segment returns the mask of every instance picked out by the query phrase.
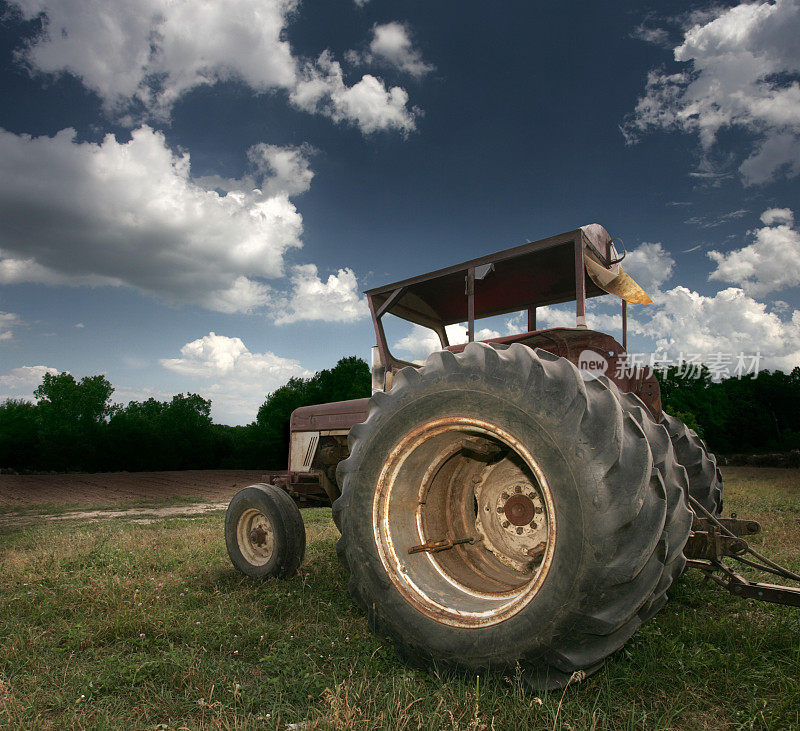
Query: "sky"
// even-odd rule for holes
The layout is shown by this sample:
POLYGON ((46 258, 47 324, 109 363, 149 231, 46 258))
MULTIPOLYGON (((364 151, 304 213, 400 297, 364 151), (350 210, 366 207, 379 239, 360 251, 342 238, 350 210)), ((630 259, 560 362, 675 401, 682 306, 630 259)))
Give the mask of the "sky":
MULTIPOLYGON (((629 351, 656 355, 661 363, 688 357, 716 364, 721 375, 743 354, 769 369, 792 370, 800 359, 800 0, 740 3, 502 3, 346 0, 0 0, 0 398, 30 398, 46 372, 109 377, 117 403, 191 392, 210 398, 216 422, 249 423, 267 394, 294 376, 307 376, 349 354, 368 358, 374 339, 363 290, 595 222, 623 240, 629 253, 624 266, 652 296, 653 305, 629 308, 629 351)), ((400 358, 423 358, 434 345, 428 332, 398 320, 388 326, 389 343, 400 358)), ((619 304, 606 297, 589 301, 588 325, 620 337, 619 304)), ((574 309, 556 306, 539 311, 539 326, 574 326, 574 309)), ((521 317, 505 317, 478 324, 484 337, 522 330, 521 317)), ((464 338, 464 328, 455 325, 451 342, 464 338)))

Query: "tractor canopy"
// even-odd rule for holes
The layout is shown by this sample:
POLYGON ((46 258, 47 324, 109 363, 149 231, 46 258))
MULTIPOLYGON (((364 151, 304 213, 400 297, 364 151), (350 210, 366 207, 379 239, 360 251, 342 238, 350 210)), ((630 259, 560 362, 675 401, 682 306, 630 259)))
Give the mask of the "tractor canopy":
POLYGON ((397 360, 389 354, 381 319, 386 314, 435 330, 444 348, 450 346, 444 326, 464 322, 468 324, 468 341, 474 340, 474 320, 513 312, 528 311, 528 331, 536 331, 536 311, 538 307, 573 301, 577 303, 576 328, 585 328, 585 299, 610 293, 622 298, 624 321, 627 303, 650 304, 650 298, 619 265, 625 256, 624 246, 621 254, 614 244, 622 241, 613 239, 600 224, 590 224, 577 229, 366 291, 373 318, 381 359, 386 366, 397 360))

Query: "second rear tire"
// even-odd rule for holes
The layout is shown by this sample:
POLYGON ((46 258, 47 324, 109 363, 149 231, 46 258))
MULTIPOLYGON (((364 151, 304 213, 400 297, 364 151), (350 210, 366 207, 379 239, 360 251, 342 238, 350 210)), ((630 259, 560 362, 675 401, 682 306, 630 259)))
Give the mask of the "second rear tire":
POLYGON ((691 429, 678 418, 663 411, 661 423, 666 427, 672 442, 677 460, 686 468, 689 482, 689 495, 700 502, 706 510, 717 516, 722 515, 724 490, 721 472, 717 465, 715 455, 709 451, 704 441, 691 429))

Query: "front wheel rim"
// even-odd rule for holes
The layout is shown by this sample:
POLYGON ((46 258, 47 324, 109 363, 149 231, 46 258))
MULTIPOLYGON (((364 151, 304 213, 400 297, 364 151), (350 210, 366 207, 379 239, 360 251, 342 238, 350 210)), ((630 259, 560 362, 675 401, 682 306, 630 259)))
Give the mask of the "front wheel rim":
POLYGON ((236 531, 237 544, 245 561, 254 566, 263 566, 269 562, 274 552, 275 542, 274 533, 271 520, 267 515, 255 508, 247 508, 240 516, 237 522, 236 531))
POLYGON ((521 611, 540 590, 552 562, 556 537, 556 517, 552 494, 546 476, 535 458, 517 438, 494 423, 466 417, 450 417, 428 422, 405 435, 392 450, 379 475, 373 506, 373 533, 381 563, 396 588, 412 606, 439 623, 460 627, 481 627, 500 623, 521 611), (471 537, 474 541, 438 553, 407 553, 410 547, 441 538, 458 539, 471 537))

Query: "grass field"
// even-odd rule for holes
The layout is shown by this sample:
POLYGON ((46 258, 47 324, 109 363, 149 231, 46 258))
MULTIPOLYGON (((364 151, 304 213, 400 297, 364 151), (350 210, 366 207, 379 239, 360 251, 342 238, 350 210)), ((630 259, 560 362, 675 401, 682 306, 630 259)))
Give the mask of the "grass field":
MULTIPOLYGON (((304 511, 310 545, 299 577, 261 584, 236 575, 228 562, 221 533, 223 512, 137 524, 126 520, 46 522, 0 529, 0 726, 16 728, 288 728, 400 728, 404 729, 631 728, 800 728, 800 609, 740 601, 689 572, 671 591, 671 601, 599 673, 567 691, 537 697, 523 692, 519 677, 447 678, 406 669, 395 660, 392 648, 369 632, 364 616, 351 605, 333 547, 337 533, 326 510, 304 511)), ((726 470, 726 511, 762 520, 767 530, 753 542, 768 547, 768 554, 800 571, 800 472, 793 470, 733 468, 726 470)))

